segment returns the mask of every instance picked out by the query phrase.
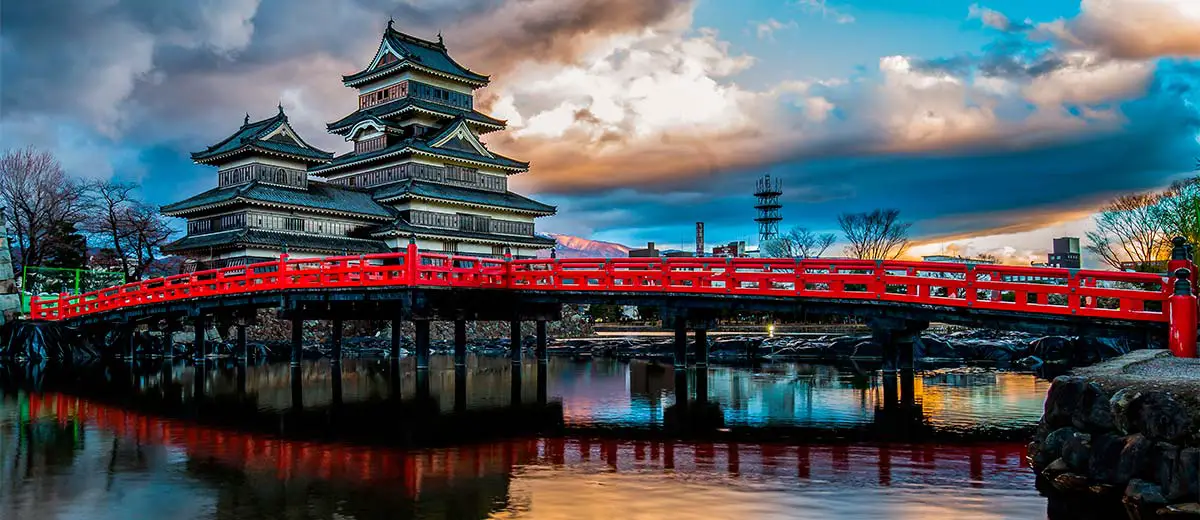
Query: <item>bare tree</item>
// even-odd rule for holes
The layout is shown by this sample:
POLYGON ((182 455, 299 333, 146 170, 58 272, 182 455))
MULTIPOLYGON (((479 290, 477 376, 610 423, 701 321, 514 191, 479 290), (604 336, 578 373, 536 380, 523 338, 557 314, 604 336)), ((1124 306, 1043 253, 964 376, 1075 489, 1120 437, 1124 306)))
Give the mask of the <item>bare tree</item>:
POLYGON ((30 146, 22 149, 7 150, 0 158, 0 196, 7 207, 10 231, 14 236, 13 245, 20 251, 16 257, 22 267, 41 264, 44 259, 45 251, 52 246, 56 236, 55 230, 62 229, 64 224, 75 224, 82 221, 88 206, 88 197, 78 181, 66 176, 58 160, 50 153, 30 146))
POLYGON ((836 236, 832 233, 817 234, 807 228, 797 225, 776 239, 763 244, 763 251, 768 257, 783 258, 819 258, 836 240, 836 236))
POLYGON ((1168 239, 1177 236, 1184 236, 1191 244, 1200 244, 1200 177, 1174 182, 1163 194, 1159 203, 1162 210, 1163 226, 1168 239))
POLYGON ((1128 261, 1144 267, 1164 258, 1169 249, 1163 198, 1162 194, 1131 194, 1118 197, 1102 208, 1095 218, 1096 230, 1087 232, 1086 236, 1089 242, 1085 249, 1097 256, 1106 264, 1118 270, 1122 268, 1122 263, 1128 261))
POLYGON ((137 185, 113 181, 99 181, 89 186, 95 201, 95 210, 85 222, 84 229, 92 235, 94 242, 111 250, 110 260, 131 280, 140 279, 158 256, 159 248, 170 239, 172 231, 155 208, 141 201, 136 195, 137 185))
POLYGON ((871 212, 857 213, 844 213, 838 216, 838 220, 848 244, 845 249, 848 255, 859 259, 893 260, 903 255, 910 245, 908 234, 911 224, 899 221, 900 211, 895 209, 877 209, 871 212))

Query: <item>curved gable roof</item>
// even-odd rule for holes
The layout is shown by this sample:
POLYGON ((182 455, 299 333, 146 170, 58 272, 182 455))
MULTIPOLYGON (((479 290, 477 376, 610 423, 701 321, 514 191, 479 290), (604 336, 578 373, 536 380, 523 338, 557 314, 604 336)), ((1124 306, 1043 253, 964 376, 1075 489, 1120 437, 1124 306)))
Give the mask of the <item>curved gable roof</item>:
POLYGON ((343 76, 344 85, 352 86, 408 68, 417 68, 448 76, 476 86, 486 85, 489 81, 489 77, 471 71, 451 58, 439 34, 439 42, 433 42, 397 31, 392 26, 393 22, 389 21, 388 26, 384 33, 379 50, 372 65, 376 64, 387 48, 395 52, 397 60, 387 65, 367 68, 354 74, 343 76))
POLYGON ((238 153, 255 149, 261 152, 283 154, 310 163, 325 163, 332 159, 333 154, 316 148, 305 142, 290 126, 287 116, 280 105, 278 114, 270 118, 250 123, 248 114, 243 125, 234 134, 202 151, 190 154, 193 161, 203 164, 220 164, 220 159, 233 156, 238 153), (290 137, 283 139, 267 138, 282 126, 290 137))

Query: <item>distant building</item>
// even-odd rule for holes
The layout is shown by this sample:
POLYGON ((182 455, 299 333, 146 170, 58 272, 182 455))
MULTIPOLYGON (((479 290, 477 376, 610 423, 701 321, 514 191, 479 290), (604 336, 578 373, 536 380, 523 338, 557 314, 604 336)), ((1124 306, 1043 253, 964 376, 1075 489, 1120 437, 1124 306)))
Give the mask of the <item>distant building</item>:
POLYGON ((370 64, 361 71, 342 78, 344 86, 357 90, 357 110, 326 127, 328 131, 353 142, 353 151, 337 156, 309 145, 290 124, 282 106, 274 117, 252 122, 248 114, 233 135, 191 156, 195 163, 216 167, 217 187, 162 208, 163 215, 187 218, 187 235, 162 249, 187 258, 191 269, 233 266, 277 258, 285 249, 294 259, 335 254, 361 254, 403 250, 412 239, 421 250, 478 256, 530 258, 556 243, 534 232, 534 219, 555 214, 556 209, 507 190, 509 177, 529 170, 528 164, 490 151, 480 140, 480 135, 505 128, 505 122, 475 110, 474 91, 491 80, 456 63, 441 40, 429 41, 394 30, 390 21, 370 64))
POLYGON ((1062 237, 1053 239, 1053 250, 1048 254, 1047 265, 1051 267, 1066 268, 1072 268, 1077 269, 1081 267, 1080 241, 1078 237, 1062 237))
POLYGON ((714 246, 712 249, 712 256, 717 257, 742 257, 746 256, 747 250, 745 241, 735 241, 723 246, 714 246))
POLYGON ((985 264, 994 264, 999 263, 994 259, 972 258, 958 256, 940 255, 931 255, 927 256, 923 256, 922 260, 926 262, 956 263, 985 264))
POLYGON ((629 257, 636 258, 655 258, 660 256, 660 251, 655 246, 655 242, 648 242, 646 248, 640 249, 629 249, 629 257))
POLYGON ((677 250, 666 250, 662 252, 662 257, 673 258, 686 258, 695 257, 695 253, 693 251, 677 250))

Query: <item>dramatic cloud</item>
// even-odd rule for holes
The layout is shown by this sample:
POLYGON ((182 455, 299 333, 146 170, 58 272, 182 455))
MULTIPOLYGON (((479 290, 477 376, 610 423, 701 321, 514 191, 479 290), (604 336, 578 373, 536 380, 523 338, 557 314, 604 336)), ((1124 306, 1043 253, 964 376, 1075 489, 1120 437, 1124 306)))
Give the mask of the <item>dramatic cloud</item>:
POLYGON ((1039 30, 1070 46, 1099 51, 1116 58, 1129 59, 1147 59, 1165 56, 1181 56, 1200 57, 1200 3, 1193 0, 1082 0, 1079 17, 1069 20, 1060 20, 1040 25, 1039 30))
POLYGON ((105 134, 114 135, 124 120, 120 105, 133 91, 137 81, 153 81, 155 55, 167 47, 205 51, 227 57, 245 48, 253 36, 253 26, 250 22, 258 7, 258 0, 217 0, 187 3, 169 3, 153 1, 107 2, 77 2, 66 0, 49 0, 42 2, 11 2, 4 5, 3 64, 2 68, 5 84, 0 101, 8 114, 42 111, 77 114, 105 134))
POLYGON ((790 70, 751 55, 737 44, 796 26, 788 18, 809 15, 849 24, 849 2, 798 0, 766 22, 732 21, 722 32, 696 24, 694 2, 669 0, 212 0, 189 2, 51 0, 4 4, 0 40, 0 134, 4 147, 32 143, 54 149, 75 175, 142 177, 158 203, 212 184, 206 170, 190 166, 186 154, 229 134, 248 110, 254 118, 270 116, 281 101, 301 135, 318 146, 344 152, 349 146, 323 126, 355 109, 355 97, 339 78, 368 64, 389 14, 401 29, 431 39, 440 31, 456 60, 494 78, 491 86, 477 91, 477 106, 511 122, 509 130, 484 136, 492 149, 532 162, 532 172, 513 178, 515 188, 559 204, 562 215, 545 221, 544 230, 653 241, 705 220, 715 241, 750 234, 747 185, 767 171, 786 180, 785 221, 827 230, 839 211, 899 205, 923 239, 950 241, 981 234, 1022 232, 1047 223, 1076 219, 1114 192, 1155 187, 1188 168, 1197 152, 1196 91, 1200 76, 1194 62, 1167 58, 1196 55, 1197 3, 1180 0, 1083 0, 1079 16, 1036 26, 977 4, 969 12, 995 39, 977 54, 939 56, 883 55, 842 79, 759 73, 790 70))

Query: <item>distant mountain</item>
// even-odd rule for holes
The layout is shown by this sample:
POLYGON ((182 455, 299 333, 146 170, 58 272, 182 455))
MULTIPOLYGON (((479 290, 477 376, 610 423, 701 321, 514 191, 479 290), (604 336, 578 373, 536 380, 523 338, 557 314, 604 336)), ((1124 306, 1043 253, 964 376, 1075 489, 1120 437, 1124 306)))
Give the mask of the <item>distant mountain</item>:
MULTIPOLYGON (((627 257, 630 248, 624 245, 610 242, 597 241, 569 235, 555 234, 546 234, 557 241, 556 251, 559 258, 566 258, 627 257)), ((538 256, 549 257, 549 251, 541 251, 538 256)))

